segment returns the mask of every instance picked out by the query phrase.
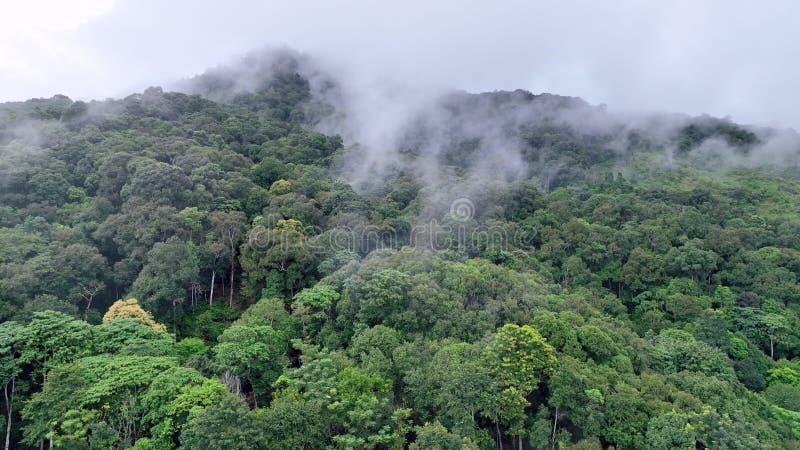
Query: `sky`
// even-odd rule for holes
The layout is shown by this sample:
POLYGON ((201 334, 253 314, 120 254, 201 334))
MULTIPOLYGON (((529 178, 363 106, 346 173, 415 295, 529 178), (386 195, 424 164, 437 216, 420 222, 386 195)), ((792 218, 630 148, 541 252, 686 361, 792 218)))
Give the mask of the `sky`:
POLYGON ((668 2, 615 1, 472 1, 365 1, 169 0, 0 0, 0 102, 61 94, 84 100, 124 96, 152 85, 167 85, 228 61, 257 48, 287 46, 311 55, 356 84, 391 83, 422 88, 454 88, 475 92, 518 88, 580 97, 617 111, 706 113, 746 123, 800 129, 800 111, 795 100, 800 92, 800 1, 677 0, 668 2))

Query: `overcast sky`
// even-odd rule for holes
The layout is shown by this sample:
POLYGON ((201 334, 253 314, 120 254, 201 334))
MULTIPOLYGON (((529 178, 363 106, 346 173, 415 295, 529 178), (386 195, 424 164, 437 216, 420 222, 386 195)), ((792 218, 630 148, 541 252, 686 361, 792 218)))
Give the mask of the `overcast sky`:
POLYGON ((47 97, 60 92, 75 99, 105 98, 190 76, 257 47, 287 45, 337 65, 363 80, 380 79, 412 85, 459 88, 474 91, 522 88, 529 90, 579 96, 615 110, 663 111, 728 116, 745 123, 800 127, 800 59, 800 2, 794 1, 567 1, 317 1, 89 0, 0 0, 0 101, 47 97))

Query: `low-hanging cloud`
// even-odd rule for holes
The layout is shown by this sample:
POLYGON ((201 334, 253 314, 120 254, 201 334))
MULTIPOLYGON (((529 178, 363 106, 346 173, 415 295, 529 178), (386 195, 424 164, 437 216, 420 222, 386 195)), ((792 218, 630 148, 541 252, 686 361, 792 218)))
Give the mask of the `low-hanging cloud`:
MULTIPOLYGON (((342 172, 356 187, 368 189, 371 181, 405 170, 428 187, 452 178, 463 192, 492 181, 536 178, 546 191, 588 161, 577 160, 566 148, 576 144, 623 160, 637 138, 662 151, 667 165, 674 159, 676 136, 694 120, 691 115, 658 113, 651 111, 679 111, 693 115, 705 112, 761 124, 798 125, 800 116, 788 100, 795 73, 800 70, 780 53, 800 44, 790 36, 793 3, 780 3, 769 9, 728 2, 724 11, 709 4, 676 3, 667 8, 620 2, 600 7, 587 1, 541 6, 515 1, 489 5, 445 1, 432 5, 347 3, 284 6, 279 4, 236 2, 223 9, 200 2, 177 1, 166 4, 121 0, 87 23, 69 29, 66 41, 92 56, 92 63, 111 71, 89 71, 77 86, 67 77, 49 80, 47 87, 82 97, 121 96, 153 84, 204 95, 218 101, 228 101, 238 93, 256 90, 270 70, 296 71, 309 80, 313 101, 334 107, 325 114, 309 114, 318 130, 342 135, 350 148, 342 172), (179 80, 206 70, 215 85, 189 85, 179 80), (284 49, 247 53, 266 44, 287 44, 298 51, 284 49), (568 138, 541 139, 554 129, 568 138)), ((695 145, 694 158, 748 165, 783 162, 797 158, 797 133, 747 126, 758 139, 745 150, 713 134, 695 145)), ((14 91, 13 74, 0 75, 1 97, 23 95, 14 91)))
POLYGON ((491 182, 535 178, 545 190, 590 169, 594 164, 616 159, 622 164, 637 150, 663 151, 663 164, 672 165, 676 155, 689 153, 696 164, 712 168, 731 166, 780 165, 796 160, 800 141, 795 131, 735 124, 729 118, 719 119, 705 115, 697 117, 684 114, 650 113, 614 110, 602 105, 593 105, 579 98, 547 94, 533 94, 525 90, 487 92, 476 94, 424 85, 414 85, 383 80, 366 83, 355 73, 325 59, 286 48, 271 48, 253 52, 210 70, 202 76, 179 84, 179 88, 221 101, 231 101, 236 95, 266 89, 271 78, 298 73, 309 81, 311 97, 307 103, 307 118, 319 131, 343 136, 348 148, 340 173, 358 189, 368 190, 389 177, 402 173, 410 174, 424 186, 459 186, 463 191, 491 182))
POLYGON ((64 15, 53 5, 41 4, 35 16, 4 10, 6 21, 15 23, 13 35, 0 34, 10 58, 0 58, 0 100, 19 100, 61 93, 83 99, 122 96, 152 85, 198 73, 232 56, 266 45, 286 45, 338 63, 357 75, 362 86, 381 79, 417 86, 459 89, 475 92, 522 89, 576 96, 620 110, 668 111, 731 117, 738 122, 800 127, 800 113, 792 101, 800 66, 790 56, 800 52, 796 20, 800 4, 787 0, 763 4, 741 1, 680 1, 657 5, 627 0, 611 2, 573 1, 431 2, 290 2, 237 0, 223 4, 209 1, 83 0, 83 14, 64 15), (60 23, 59 27, 37 27, 41 23, 60 23))

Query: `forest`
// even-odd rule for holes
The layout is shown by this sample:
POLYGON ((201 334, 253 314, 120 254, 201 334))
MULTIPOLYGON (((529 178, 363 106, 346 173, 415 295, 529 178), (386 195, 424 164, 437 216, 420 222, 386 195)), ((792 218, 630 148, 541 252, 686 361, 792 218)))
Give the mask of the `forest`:
POLYGON ((800 449, 800 139, 795 132, 751 127, 716 118, 661 115, 627 118, 572 97, 516 91, 446 94, 413 116, 383 147, 356 143, 341 125, 347 113, 335 100, 336 80, 312 77, 302 62, 286 56, 264 62, 252 61, 244 84, 241 70, 212 70, 189 81, 182 92, 153 87, 124 98, 85 102, 63 96, 0 104, 0 417, 6 449, 329 449, 376 450, 800 449))

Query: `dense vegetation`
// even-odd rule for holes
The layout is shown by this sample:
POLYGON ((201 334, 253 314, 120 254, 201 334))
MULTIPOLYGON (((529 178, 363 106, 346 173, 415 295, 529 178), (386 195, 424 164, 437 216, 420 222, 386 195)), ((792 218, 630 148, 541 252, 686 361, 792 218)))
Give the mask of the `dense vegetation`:
POLYGON ((6 448, 267 449, 591 449, 800 448, 800 178, 791 148, 781 167, 722 164, 727 154, 746 160, 765 141, 767 133, 711 118, 681 119, 670 133, 656 133, 646 126, 597 125, 606 112, 571 98, 515 92, 450 95, 411 125, 382 174, 356 186, 347 175, 353 154, 363 150, 307 126, 326 110, 292 62, 284 60, 244 91, 220 72, 195 79, 197 96, 151 89, 120 100, 85 103, 61 96, 0 106, 0 372, 6 448), (507 155, 482 160, 496 145, 517 147, 524 169, 507 180, 493 171, 507 155), (440 168, 435 181, 419 173, 425 165, 440 168))

